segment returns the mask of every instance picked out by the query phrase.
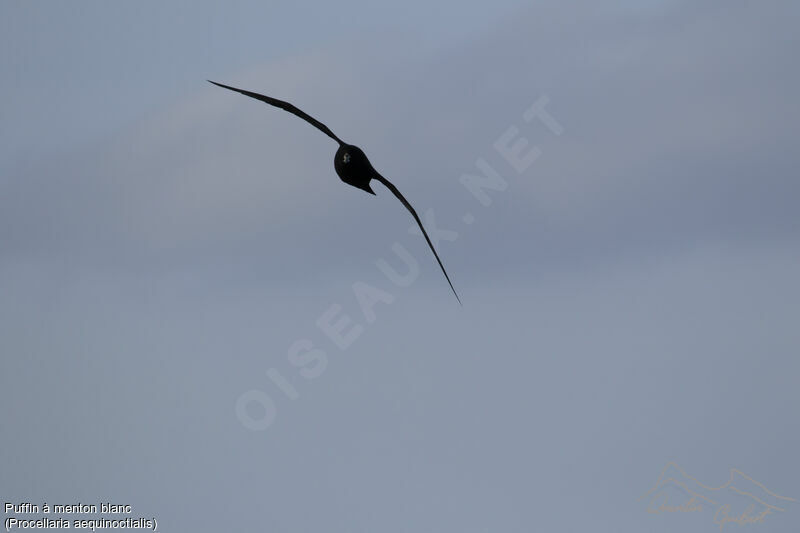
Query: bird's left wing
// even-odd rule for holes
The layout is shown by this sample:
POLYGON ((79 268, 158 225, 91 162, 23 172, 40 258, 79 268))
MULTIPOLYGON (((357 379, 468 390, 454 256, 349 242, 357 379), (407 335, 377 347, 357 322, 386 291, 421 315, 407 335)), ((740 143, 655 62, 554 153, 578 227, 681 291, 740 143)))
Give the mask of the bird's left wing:
POLYGON ((390 190, 410 212, 420 228, 442 271, 446 278, 446 279, 459 303, 461 305, 461 301, 432 243, 416 211, 394 185, 378 173, 376 171, 374 177, 390 190))
POLYGON ((236 88, 208 80, 206 80, 215 85, 234 91, 282 109, 299 117, 317 128, 330 137, 337 141, 340 145, 344 144, 327 126, 309 115, 293 105, 287 102, 256 93, 236 88))

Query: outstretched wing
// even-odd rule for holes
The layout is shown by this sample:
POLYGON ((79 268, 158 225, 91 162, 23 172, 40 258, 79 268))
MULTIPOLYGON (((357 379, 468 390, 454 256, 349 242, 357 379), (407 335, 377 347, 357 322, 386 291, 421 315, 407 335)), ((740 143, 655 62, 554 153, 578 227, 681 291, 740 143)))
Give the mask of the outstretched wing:
POLYGON ((225 88, 262 101, 273 106, 280 108, 301 118, 317 128, 330 137, 337 141, 340 145, 344 144, 328 127, 288 102, 280 100, 256 93, 236 88, 208 80, 211 83, 220 87, 225 88))
POLYGON ((451 282, 449 277, 431 241, 416 211, 394 185, 385 178, 376 172, 374 177, 385 186, 396 196, 412 215, 419 226, 425 238, 437 261, 449 284, 460 305, 463 305, 451 282))

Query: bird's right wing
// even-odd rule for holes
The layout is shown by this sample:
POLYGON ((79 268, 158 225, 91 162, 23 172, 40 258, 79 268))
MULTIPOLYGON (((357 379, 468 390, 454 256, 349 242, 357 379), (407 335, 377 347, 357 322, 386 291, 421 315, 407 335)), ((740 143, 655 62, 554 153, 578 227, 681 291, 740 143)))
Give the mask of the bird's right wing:
POLYGON ((395 186, 388 180, 376 172, 374 178, 381 182, 385 186, 396 196, 412 215, 422 232, 424 237, 433 253, 455 296, 461 305, 461 301, 432 243, 416 211, 395 186))
POLYGON ((293 105, 287 102, 256 93, 236 88, 208 80, 206 80, 215 85, 234 91, 282 109, 299 117, 317 128, 330 137, 337 141, 340 145, 344 144, 327 126, 312 117, 293 105))

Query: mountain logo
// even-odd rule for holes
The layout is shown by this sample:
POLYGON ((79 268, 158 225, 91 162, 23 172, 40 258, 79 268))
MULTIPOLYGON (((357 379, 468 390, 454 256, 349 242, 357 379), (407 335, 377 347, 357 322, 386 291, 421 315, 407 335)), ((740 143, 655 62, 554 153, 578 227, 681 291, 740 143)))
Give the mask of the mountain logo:
POLYGON ((689 474, 674 461, 666 464, 653 487, 639 497, 639 501, 647 500, 647 512, 652 514, 673 513, 684 513, 713 511, 713 520, 722 530, 726 524, 735 523, 742 526, 752 524, 763 523, 770 514, 785 512, 791 505, 797 503, 796 499, 780 495, 741 471, 733 468, 729 470, 729 478, 724 484, 717 486, 706 485, 689 474))

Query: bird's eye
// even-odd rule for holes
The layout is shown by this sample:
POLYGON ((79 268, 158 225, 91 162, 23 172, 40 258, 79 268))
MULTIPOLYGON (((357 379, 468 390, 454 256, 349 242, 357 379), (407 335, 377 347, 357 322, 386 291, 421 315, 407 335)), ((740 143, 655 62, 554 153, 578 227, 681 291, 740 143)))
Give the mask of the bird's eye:
POLYGON ((350 154, 348 153, 344 153, 343 158, 343 162, 345 163, 349 163, 351 158, 350 154))

